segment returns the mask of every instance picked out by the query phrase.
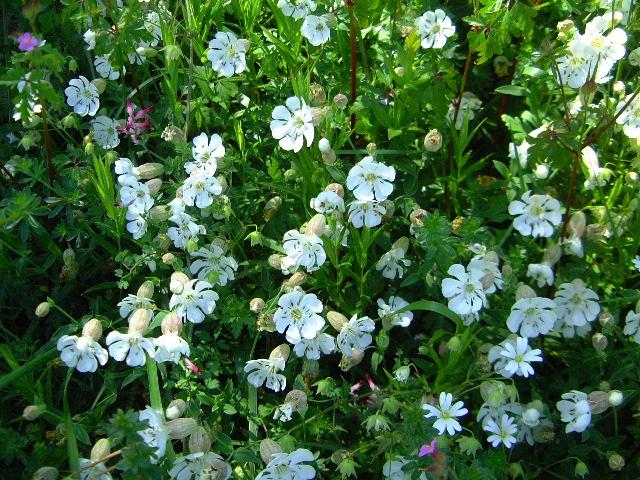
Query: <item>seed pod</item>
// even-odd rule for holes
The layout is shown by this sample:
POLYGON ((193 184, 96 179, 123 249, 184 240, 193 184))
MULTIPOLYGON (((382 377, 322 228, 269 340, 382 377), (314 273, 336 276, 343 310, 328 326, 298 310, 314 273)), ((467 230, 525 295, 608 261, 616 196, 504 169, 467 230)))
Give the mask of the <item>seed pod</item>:
POLYGON ((260 443, 259 449, 261 458, 265 464, 268 464, 274 454, 282 453, 283 451, 279 444, 268 438, 264 438, 260 443))
POLYGON ((193 433, 198 426, 196 420, 192 418, 178 418, 167 422, 167 427, 170 439, 179 440, 187 437, 193 433))
POLYGON ((320 125, 325 118, 328 111, 324 108, 316 107, 312 107, 311 109, 312 119, 312 123, 315 127, 316 126, 320 125))
POLYGON ((350 357, 343 355, 339 365, 340 369, 345 372, 349 370, 353 367, 361 363, 364 357, 364 352, 362 352, 352 348, 352 356, 350 357))
POLYGON ((311 103, 314 106, 319 106, 326 102, 327 97, 324 88, 320 85, 315 83, 310 85, 311 103))
POLYGON ((288 403, 292 405, 295 411, 299 412, 307 406, 307 396, 304 391, 294 389, 287 393, 285 397, 285 403, 288 403))
POLYGON ((307 276, 302 272, 296 272, 286 281, 287 287, 291 289, 303 285, 306 281, 307 280, 307 276))
POLYGON ((37 405, 29 405, 23 409, 22 417, 28 421, 32 421, 38 418, 44 411, 43 406, 37 405))
POLYGON ((163 334, 167 334, 171 333, 179 336, 183 328, 183 321, 173 312, 169 312, 163 319, 161 323, 161 330, 163 334))
POLYGON ((606 336, 600 333, 595 333, 592 337, 592 344, 595 350, 599 352, 603 352, 606 348, 608 344, 608 340, 606 336))
POLYGON ((143 335, 146 333, 149 326, 149 315, 146 309, 137 309, 130 318, 129 323, 129 333, 137 333, 143 335))
POLYGON ((267 201, 263 210, 263 216, 266 221, 270 221, 280 209, 282 205, 282 198, 279 196, 275 196, 267 201))
POLYGON ((262 298, 256 297, 251 300, 249 304, 250 311, 257 313, 261 311, 265 306, 265 302, 262 298))
POLYGON ((36 307, 35 312, 36 317, 42 318, 48 315, 50 311, 50 304, 47 302, 42 302, 36 307))
POLYGON ((282 358, 286 363, 289 357, 291 349, 290 349, 289 345, 285 344, 281 344, 274 349, 273 349, 269 356, 269 359, 273 360, 278 358, 282 358))
POLYGON ((569 234, 578 237, 582 237, 585 230, 586 224, 586 216, 582 211, 578 211, 572 215, 567 226, 567 230, 569 234))
POLYGON ((176 271, 172 273, 170 281, 170 291, 175 294, 178 295, 182 293, 185 284, 190 281, 186 274, 180 271, 176 271))
POLYGON ((620 471, 624 468, 625 464, 625 461, 623 457, 617 453, 615 453, 610 456, 609 455, 608 462, 609 468, 614 471, 620 471))
POLYGON ((305 358, 303 361, 302 369, 302 373, 304 377, 308 377, 309 379, 313 380, 317 378, 319 374, 319 362, 316 360, 312 360, 305 358))
POLYGON ((170 209, 163 205, 158 205, 152 207, 148 212, 148 217, 152 222, 157 223, 161 223, 167 221, 168 219, 172 215, 170 209))
POLYGON ((535 291, 530 287, 526 285, 522 284, 518 288, 516 292, 516 301, 521 299, 524 298, 533 298, 537 297, 537 295, 535 291))
POLYGON ((322 152, 322 159, 324 164, 327 165, 333 165, 336 161, 337 159, 336 154, 334 150, 330 150, 326 152, 322 152))
POLYGON ((97 342, 101 338, 103 330, 100 320, 96 319, 97 318, 92 318, 84 325, 82 331, 82 335, 85 336, 90 337, 97 342))
POLYGON ((209 434, 207 430, 204 426, 197 426, 189 438, 189 449, 192 454, 194 453, 203 452, 205 453, 209 451, 211 447, 211 439, 209 434))
POLYGON ((180 399, 174 399, 168 405, 165 412, 167 419, 172 420, 179 418, 183 415, 187 408, 187 404, 184 400, 180 399))
POLYGON ((104 93, 106 86, 106 82, 103 78, 98 78, 91 81, 91 85, 92 83, 96 88, 99 94, 100 94, 104 93))
POLYGON ((424 139, 424 146, 425 150, 433 153, 438 151, 442 146, 443 139, 441 133, 436 129, 431 129, 427 134, 424 139))
POLYGON ((149 180, 163 175, 164 171, 164 166, 160 163, 153 162, 149 163, 146 163, 132 169, 135 176, 142 180, 149 180))
POLYGON ((343 94, 339 93, 333 97, 335 98, 333 99, 334 103, 338 108, 343 109, 347 106, 348 102, 348 98, 343 94))
POLYGON ((308 221, 304 231, 305 235, 311 235, 313 234, 319 237, 323 235, 326 227, 326 219, 323 214, 319 213, 315 215, 308 221))
POLYGON ((406 254, 408 250, 409 246, 409 240, 408 238, 403 236, 403 237, 398 238, 392 245, 392 249, 401 249, 406 254))
POLYGON ((149 193, 151 197, 155 197, 159 192, 162 185, 162 180, 158 178, 154 178, 144 183, 149 188, 149 193))
POLYGON ((329 322, 337 332, 340 332, 344 326, 348 323, 348 319, 342 314, 338 312, 332 311, 327 312, 327 319, 329 322))
MULTIPOLYGON (((165 234, 158 234, 152 241, 152 245, 161 251, 165 251, 170 247, 171 243, 171 239, 165 234)), ((152 209, 154 208, 153 206, 152 209)))
POLYGON ((92 462, 97 462, 104 459, 106 457, 111 454, 111 446, 109 438, 102 438, 97 441, 91 449, 90 458, 92 462))

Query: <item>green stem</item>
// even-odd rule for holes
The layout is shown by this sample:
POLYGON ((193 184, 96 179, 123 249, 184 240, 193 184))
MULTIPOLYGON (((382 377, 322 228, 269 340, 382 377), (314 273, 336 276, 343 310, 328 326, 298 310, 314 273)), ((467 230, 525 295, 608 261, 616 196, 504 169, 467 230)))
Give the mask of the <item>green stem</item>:
POLYGON ((77 445, 77 440, 75 434, 73 422, 68 400, 68 388, 74 369, 70 368, 68 370, 63 393, 63 404, 65 427, 67 450, 70 472, 77 472, 79 469, 79 457, 77 445))
POLYGON ((147 371, 149 390, 151 405, 153 409, 159 412, 163 412, 163 408, 158 378, 157 365, 154 359, 148 357, 146 363, 147 367, 147 371))
POLYGON ((257 440, 258 426, 252 419, 252 416, 258 414, 257 399, 257 388, 250 384, 248 386, 248 395, 249 421, 249 426, 250 440, 253 441, 257 440))
POLYGON ((58 352, 56 348, 52 348, 47 350, 11 372, 1 377, 0 378, 0 390, 12 384, 24 376, 30 373, 42 365, 48 362, 57 356, 58 352))

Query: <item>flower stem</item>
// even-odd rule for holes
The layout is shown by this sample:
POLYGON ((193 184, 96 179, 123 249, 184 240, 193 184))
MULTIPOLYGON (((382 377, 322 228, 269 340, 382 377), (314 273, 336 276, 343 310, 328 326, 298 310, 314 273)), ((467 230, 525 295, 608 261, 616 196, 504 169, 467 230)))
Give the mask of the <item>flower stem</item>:
POLYGON ((160 391, 158 378, 157 365, 154 359, 148 357, 146 362, 147 368, 147 372, 151 407, 155 410, 159 412, 163 412, 163 408, 160 391))
MULTIPOLYGON (((356 73, 357 61, 356 36, 356 24, 354 12, 354 4, 355 0, 345 0, 349 15, 349 20, 350 28, 349 32, 350 40, 351 64, 351 102, 354 103, 357 95, 356 85, 357 79, 356 73)), ((352 132, 355 128, 356 120, 355 113, 351 113, 350 126, 352 132)))
POLYGON ((74 369, 69 367, 66 379, 63 394, 63 404, 67 451, 70 471, 75 472, 79 470, 79 456, 77 446, 77 440, 75 434, 74 427, 68 400, 68 388, 74 369))
POLYGON ((38 368, 43 364, 48 362, 57 356, 58 352, 55 347, 43 352, 26 363, 0 378, 0 390, 12 384, 22 377, 30 373, 38 368))

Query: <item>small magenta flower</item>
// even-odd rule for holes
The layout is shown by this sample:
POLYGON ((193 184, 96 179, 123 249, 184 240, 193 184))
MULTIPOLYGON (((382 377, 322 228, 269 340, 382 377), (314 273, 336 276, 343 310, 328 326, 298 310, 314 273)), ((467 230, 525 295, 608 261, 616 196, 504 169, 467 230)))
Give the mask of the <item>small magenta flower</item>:
POLYGON ((434 456, 432 455, 436 452, 437 444, 437 439, 434 438, 431 442, 430 444, 423 444, 420 448, 418 455, 420 458, 426 456, 434 456))
POLYGON ((26 52, 30 52, 39 46, 40 41, 29 32, 26 32, 21 35, 18 38, 19 45, 18 46, 19 50, 26 52))
POLYGON ((153 106, 144 107, 135 113, 135 107, 131 100, 127 98, 127 105, 126 109, 128 114, 128 118, 124 127, 117 127, 117 131, 131 136, 134 143, 137 144, 140 142, 142 133, 151 128, 151 121, 148 117, 148 114, 152 111, 153 106))
POLYGON ((201 376, 202 372, 198 366, 193 363, 187 358, 185 357, 184 359, 185 365, 188 369, 194 372, 197 376, 201 376))

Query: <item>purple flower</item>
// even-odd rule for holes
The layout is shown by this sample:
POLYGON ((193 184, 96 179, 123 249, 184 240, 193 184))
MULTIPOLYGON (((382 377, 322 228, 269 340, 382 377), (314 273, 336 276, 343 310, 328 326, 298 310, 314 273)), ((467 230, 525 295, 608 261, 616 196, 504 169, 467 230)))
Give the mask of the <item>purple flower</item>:
POLYGON ((116 127, 119 132, 127 134, 131 136, 134 143, 137 144, 140 142, 142 133, 151 128, 151 122, 147 115, 151 112, 153 106, 144 107, 137 112, 135 112, 135 107, 131 100, 127 98, 127 108, 128 118, 125 127, 116 127))
POLYGON ((19 47, 18 45, 19 50, 27 52, 33 51, 37 47, 39 46, 39 41, 35 36, 34 38, 30 32, 26 32, 18 37, 19 47))
POLYGON ((418 455, 420 457, 428 456, 432 456, 435 453, 437 444, 437 439, 434 438, 431 442, 430 444, 425 444, 421 446, 418 455))

